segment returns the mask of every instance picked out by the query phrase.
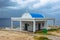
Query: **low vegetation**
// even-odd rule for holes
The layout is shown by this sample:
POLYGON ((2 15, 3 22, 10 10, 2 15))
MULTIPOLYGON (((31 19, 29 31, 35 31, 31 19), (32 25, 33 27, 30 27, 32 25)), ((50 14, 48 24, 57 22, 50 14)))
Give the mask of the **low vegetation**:
POLYGON ((52 39, 48 39, 47 37, 40 36, 42 37, 34 36, 34 40, 50 40, 52 39))
POLYGON ((54 32, 55 31, 56 32, 60 29, 52 29, 46 30, 48 29, 42 29, 44 30, 36 31, 35 34, 48 34, 48 32, 54 32))
POLYGON ((60 29, 51 29, 47 31, 52 31, 50 32, 54 31, 58 31, 60 29))

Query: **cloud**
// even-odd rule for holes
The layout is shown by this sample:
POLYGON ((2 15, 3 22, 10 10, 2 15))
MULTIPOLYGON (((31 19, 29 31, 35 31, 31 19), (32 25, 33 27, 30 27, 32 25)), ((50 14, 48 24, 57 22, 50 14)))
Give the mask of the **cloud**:
POLYGON ((49 3, 51 5, 55 3, 60 2, 59 0, 2 0, 4 1, 1 0, 0 3, 1 4, 3 5, 0 5, 0 7, 4 7, 7 8, 11 9, 9 8, 14 9, 27 9, 31 10, 40 9, 42 7, 44 7, 48 5, 49 3), (11 7, 9 7, 9 6, 10 6, 11 7))
POLYGON ((31 7, 32 3, 33 5, 35 1, 36 3, 36 0, 11 0, 11 2, 17 3, 17 5, 21 8, 25 8, 30 5, 31 7))
POLYGON ((7 6, 9 5, 5 2, 8 2, 8 0, 0 0, 0 8, 3 7, 7 6))
POLYGON ((15 9, 13 10, 17 9, 16 10, 21 8, 14 6, 9 6, 4 8, 11 9, 15 9))
POLYGON ((23 4, 26 3, 24 4, 30 3, 35 1, 37 0, 11 0, 12 2, 16 2, 18 4, 23 4))
POLYGON ((0 7, 6 7, 6 8, 10 8, 10 7, 12 8, 12 7, 14 7, 13 9, 16 7, 17 10, 20 7, 20 8, 23 8, 23 9, 28 7, 28 9, 34 9, 35 10, 35 9, 38 9, 47 5, 47 4, 53 4, 54 3, 60 2, 60 0, 0 0, 0 7), (7 6, 8 6, 8 7, 7 6), (9 6, 10 6, 10 7, 9 6))
POLYGON ((37 3, 32 6, 34 9, 39 9, 40 7, 43 7, 48 5, 48 6, 54 4, 55 5, 56 3, 60 2, 60 0, 41 0, 37 3), (50 4, 48 5, 48 4, 50 4))
POLYGON ((43 13, 54 14, 55 13, 56 15, 57 11, 60 11, 59 8, 60 10, 60 0, 0 0, 0 10, 1 8, 2 7, 6 9, 12 9, 17 10, 21 9, 19 10, 24 9, 23 11, 28 10, 34 12, 32 11, 36 12, 34 11, 38 12, 39 11, 43 13))
POLYGON ((16 3, 14 3, 9 0, 0 0, 0 8, 2 8, 10 6, 16 6, 16 3))
POLYGON ((34 8, 38 8, 42 6, 45 6, 48 2, 50 0, 40 0, 40 1, 32 6, 34 8))

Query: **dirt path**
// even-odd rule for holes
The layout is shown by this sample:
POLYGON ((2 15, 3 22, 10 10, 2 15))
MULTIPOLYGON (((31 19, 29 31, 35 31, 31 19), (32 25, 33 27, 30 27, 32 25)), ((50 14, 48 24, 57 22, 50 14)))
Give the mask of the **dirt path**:
POLYGON ((33 40, 33 36, 30 35, 25 33, 19 32, 7 31, 0 31, 0 40, 33 40))
POLYGON ((55 40, 60 40, 60 37, 54 36, 50 35, 52 36, 46 36, 50 39, 55 40))

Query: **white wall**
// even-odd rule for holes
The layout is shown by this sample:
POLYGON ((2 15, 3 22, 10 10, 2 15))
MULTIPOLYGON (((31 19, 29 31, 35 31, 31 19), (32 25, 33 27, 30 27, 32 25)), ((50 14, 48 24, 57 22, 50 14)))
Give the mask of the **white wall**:
MULTIPOLYGON (((28 29, 28 31, 33 31, 33 22, 32 21, 30 22, 22 22, 22 29, 23 31, 25 27, 25 23, 28 23, 29 24, 28 29)), ((36 22, 36 30, 38 30, 38 23, 43 23, 41 22, 36 22)), ((42 29, 43 29, 42 25, 41 28, 42 29)))
POLYGON ((38 30, 38 23, 40 23, 40 29, 44 29, 42 28, 46 27, 41 24, 45 22, 42 21, 37 21, 36 24, 36 30, 38 30))
POLYGON ((31 22, 22 22, 22 29, 23 31, 25 27, 25 23, 29 24, 28 29, 28 31, 33 31, 33 23, 31 22))

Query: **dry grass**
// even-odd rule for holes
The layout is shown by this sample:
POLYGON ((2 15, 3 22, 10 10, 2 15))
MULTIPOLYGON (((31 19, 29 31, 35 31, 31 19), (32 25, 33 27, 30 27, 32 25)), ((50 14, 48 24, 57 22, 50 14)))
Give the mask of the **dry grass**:
POLYGON ((55 30, 51 31, 48 32, 49 35, 59 36, 60 38, 60 27, 55 30))
POLYGON ((37 37, 39 36, 34 36, 34 39, 37 40, 52 40, 48 38, 47 37, 41 36, 37 37))

